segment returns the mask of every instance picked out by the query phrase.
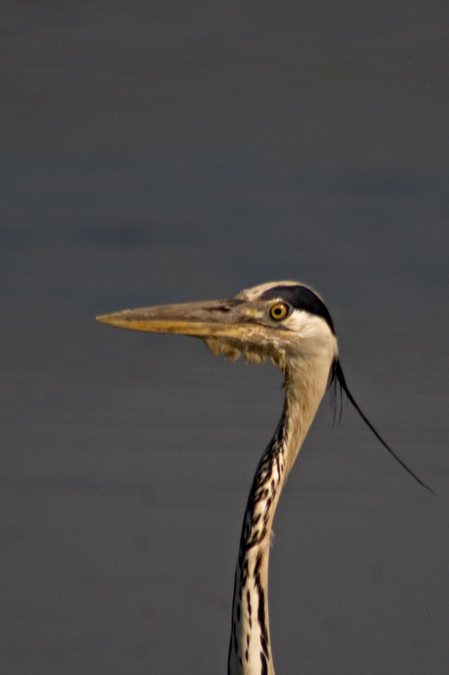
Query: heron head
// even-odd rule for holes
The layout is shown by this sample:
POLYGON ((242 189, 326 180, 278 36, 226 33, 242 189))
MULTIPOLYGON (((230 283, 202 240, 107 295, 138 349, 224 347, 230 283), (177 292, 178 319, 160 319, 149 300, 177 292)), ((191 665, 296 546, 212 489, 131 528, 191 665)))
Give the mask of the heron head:
POLYGON ((248 361, 261 362, 268 358, 285 373, 289 361, 300 358, 305 359, 315 356, 324 358, 330 367, 337 354, 337 346, 332 319, 323 301, 318 294, 306 285, 290 281, 263 284, 244 290, 231 299, 157 306, 125 310, 96 317, 101 322, 120 327, 148 332, 184 334, 201 338, 214 354, 223 354, 234 361, 243 353, 248 361))

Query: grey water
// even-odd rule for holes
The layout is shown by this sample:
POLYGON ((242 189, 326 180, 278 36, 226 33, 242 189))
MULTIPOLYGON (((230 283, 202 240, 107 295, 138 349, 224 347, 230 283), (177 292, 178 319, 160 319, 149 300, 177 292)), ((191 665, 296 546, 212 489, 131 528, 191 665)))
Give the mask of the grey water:
POLYGON ((229 297, 246 287, 272 280, 297 279, 313 286, 325 299, 336 325, 346 379, 362 409, 394 449, 437 494, 429 494, 394 462, 350 407, 343 406, 342 422, 334 425, 330 395, 323 403, 280 500, 270 563, 270 620, 276 673, 287 675, 446 675, 449 665, 448 425, 449 381, 448 4, 441 0, 312 2, 81 0, 76 3, 1 1, 0 174, 1 376, 0 513, 0 672, 10 675, 82 675, 204 674, 226 672, 234 568, 244 507, 256 464, 275 427, 282 408, 281 376, 270 366, 231 365, 212 356, 197 340, 120 331, 95 323, 94 315, 135 306, 229 297))

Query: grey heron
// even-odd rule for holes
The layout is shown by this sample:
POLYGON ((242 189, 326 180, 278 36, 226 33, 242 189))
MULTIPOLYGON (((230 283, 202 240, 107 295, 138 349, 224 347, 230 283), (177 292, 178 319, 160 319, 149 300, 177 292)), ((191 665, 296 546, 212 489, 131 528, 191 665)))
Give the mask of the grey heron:
POLYGON ((272 523, 282 489, 326 390, 332 383, 339 385, 360 415, 388 451, 419 483, 427 487, 406 465, 380 436, 360 409, 349 390, 340 364, 335 329, 329 312, 320 296, 309 286, 293 281, 263 284, 240 292, 233 299, 178 304, 131 309, 97 317, 101 322, 129 329, 159 333, 177 333, 201 338, 214 354, 223 354, 234 361, 242 352, 248 361, 262 362, 268 358, 284 375, 285 402, 280 422, 258 465, 250 492, 245 513, 235 574, 231 634, 228 662, 228 675, 274 675, 268 611, 268 563, 272 523))

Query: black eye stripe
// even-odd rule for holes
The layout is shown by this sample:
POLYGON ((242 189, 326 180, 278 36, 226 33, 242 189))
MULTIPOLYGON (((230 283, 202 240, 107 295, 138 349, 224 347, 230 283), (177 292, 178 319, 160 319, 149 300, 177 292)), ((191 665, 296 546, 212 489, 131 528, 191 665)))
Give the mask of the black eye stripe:
POLYGON ((299 285, 289 286, 279 285, 264 292, 260 297, 261 300, 277 299, 281 302, 284 301, 295 309, 303 310, 321 317, 325 320, 334 336, 335 330, 330 314, 322 300, 309 288, 299 285))

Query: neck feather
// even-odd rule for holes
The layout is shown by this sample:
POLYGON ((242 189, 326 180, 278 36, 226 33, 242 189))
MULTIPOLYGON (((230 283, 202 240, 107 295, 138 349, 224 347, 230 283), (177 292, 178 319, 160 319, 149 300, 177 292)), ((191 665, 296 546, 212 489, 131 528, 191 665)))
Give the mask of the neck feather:
POLYGON ((300 367, 286 372, 284 409, 274 436, 261 459, 254 478, 245 513, 240 543, 238 563, 236 567, 232 617, 232 628, 228 662, 228 675, 274 675, 269 626, 268 603, 268 563, 272 523, 279 498, 288 474, 292 467, 326 389, 329 370, 324 369, 318 378, 316 369, 300 367))

